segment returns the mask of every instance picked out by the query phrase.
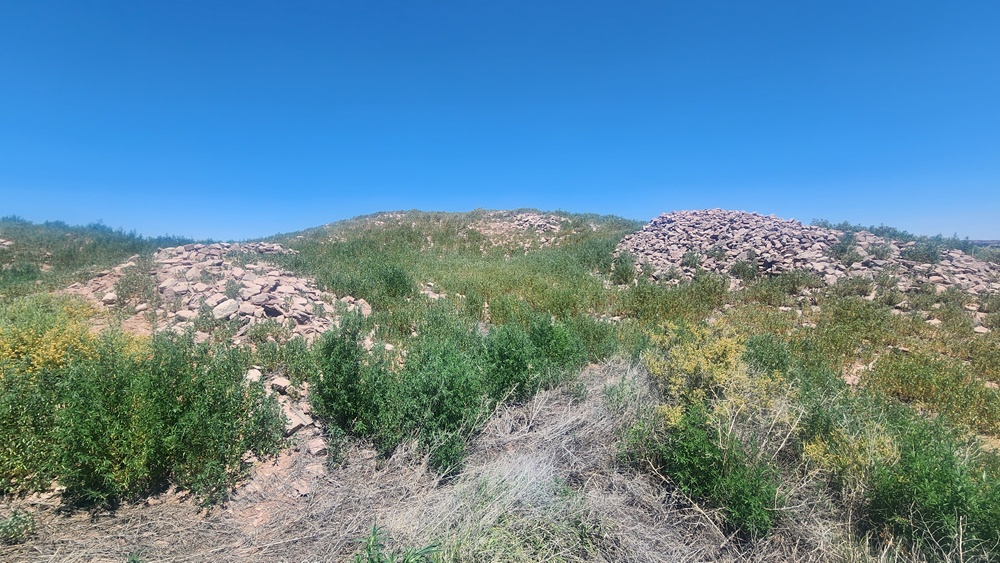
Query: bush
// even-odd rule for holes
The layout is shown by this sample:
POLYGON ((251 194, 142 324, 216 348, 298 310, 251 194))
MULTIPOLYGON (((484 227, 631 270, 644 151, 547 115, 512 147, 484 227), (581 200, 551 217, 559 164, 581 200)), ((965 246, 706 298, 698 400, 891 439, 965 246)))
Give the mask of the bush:
POLYGON ((971 554, 983 549, 990 551, 1000 542, 1000 463, 996 456, 977 453, 978 449, 960 434, 939 423, 914 420, 900 428, 899 462, 878 464, 873 474, 867 501, 867 522, 875 529, 888 531, 930 551, 964 551, 971 554))
POLYGON ((611 276, 612 283, 616 285, 626 285, 631 283, 635 278, 635 257, 631 253, 623 251, 614 258, 611 276))
POLYGON ((209 504, 222 500, 247 468, 243 458, 247 451, 262 458, 277 453, 284 430, 284 421, 276 401, 265 393, 262 383, 248 383, 244 378, 248 357, 242 349, 209 350, 206 346, 196 346, 188 339, 161 334, 153 339, 150 358, 122 355, 120 337, 111 334, 103 338, 97 360, 73 364, 61 377, 57 389, 63 405, 56 415, 56 439, 59 446, 59 480, 66 488, 66 498, 86 504, 109 504, 146 493, 168 481, 189 489, 209 504))
POLYGON ((760 276, 760 273, 756 263, 746 260, 741 260, 733 263, 729 271, 731 275, 739 279, 745 283, 755 280, 760 276))
POLYGON ((649 462, 662 475, 666 475, 691 499, 722 509, 726 525, 747 539, 765 536, 773 525, 776 517, 777 491, 777 471, 744 450, 740 441, 730 434, 717 432, 711 425, 704 404, 693 403, 686 408, 678 421, 661 427, 653 423, 653 428, 641 425, 632 428, 626 442, 626 454, 630 460, 649 462))
POLYGON ((859 276, 849 276, 839 279, 831 288, 831 292, 835 295, 841 297, 850 297, 854 296, 861 297, 867 296, 872 292, 874 285, 872 280, 859 276))
POLYGON ((36 373, 12 368, 0 380, 0 419, 6 427, 21 429, 16 433, 0 433, 0 472, 4 477, 0 485, 3 493, 43 490, 54 480, 65 487, 64 498, 73 503, 109 505, 159 489, 169 483, 191 490, 207 504, 221 500, 247 469, 242 457, 248 452, 263 458, 277 452, 285 425, 277 403, 265 393, 262 383, 250 384, 244 379, 249 357, 245 350, 230 348, 211 350, 206 346, 195 346, 192 339, 158 334, 146 347, 122 334, 108 332, 98 338, 92 356, 72 359, 64 365, 45 366, 36 373))
POLYGON ((362 359, 365 354, 360 342, 361 319, 355 315, 342 318, 340 329, 327 331, 318 345, 318 361, 320 369, 313 381, 311 400, 313 408, 317 414, 347 431, 354 431, 354 427, 360 418, 372 416, 372 397, 368 392, 362 372, 362 359))
POLYGON ((911 246, 903 249, 899 254, 902 259, 923 263, 936 263, 940 261, 941 245, 935 241, 931 240, 917 242, 911 246))
POLYGON ((885 243, 880 243, 870 246, 868 249, 869 254, 874 258, 878 260, 888 260, 891 256, 891 246, 885 243))
POLYGON ((498 402, 507 398, 516 402, 526 399, 533 393, 537 384, 537 373, 532 365, 536 352, 533 344, 523 329, 515 325, 507 325, 491 331, 486 341, 485 364, 485 386, 490 396, 498 402))
POLYGON ((771 373, 776 372, 783 374, 787 373, 790 363, 790 350, 788 344, 773 334, 762 334, 750 337, 747 341, 745 350, 743 354, 743 359, 751 368, 764 373, 771 373))
POLYGON ((723 276, 704 273, 695 277, 691 282, 675 286, 669 286, 651 283, 641 278, 635 286, 630 287, 621 293, 616 303, 616 314, 636 318, 641 321, 656 324, 682 321, 689 322, 696 322, 708 317, 714 310, 722 306, 729 297, 728 282, 723 276))
POLYGON ((28 512, 19 509, 15 509, 10 516, 4 519, 0 519, 0 543, 8 545, 12 545, 22 543, 28 539, 35 531, 35 521, 33 516, 28 512))
POLYGON ((702 258, 698 253, 692 251, 688 251, 682 256, 681 263, 682 266, 690 268, 695 268, 699 266, 701 262, 702 258))
POLYGON ((840 237, 837 242, 829 247, 828 252, 830 256, 842 262, 846 265, 850 265, 863 260, 857 250, 857 238, 854 232, 849 231, 840 237))

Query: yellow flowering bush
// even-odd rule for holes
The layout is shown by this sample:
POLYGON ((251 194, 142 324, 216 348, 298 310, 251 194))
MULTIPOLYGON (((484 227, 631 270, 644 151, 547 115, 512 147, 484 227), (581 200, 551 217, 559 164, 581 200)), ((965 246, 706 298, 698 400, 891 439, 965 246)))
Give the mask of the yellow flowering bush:
POLYGON ((7 377, 14 368, 32 374, 44 369, 62 368, 75 358, 93 358, 96 353, 95 339, 89 330, 86 322, 95 312, 93 308, 80 300, 41 295, 17 300, 5 307, 0 318, 0 377, 7 377))
POLYGON ((685 326, 667 325, 662 333, 651 335, 650 348, 643 353, 643 362, 648 371, 659 381, 667 398, 671 400, 696 401, 707 399, 719 391, 719 386, 742 368, 741 358, 743 347, 732 330, 722 323, 711 326, 703 324, 685 326))

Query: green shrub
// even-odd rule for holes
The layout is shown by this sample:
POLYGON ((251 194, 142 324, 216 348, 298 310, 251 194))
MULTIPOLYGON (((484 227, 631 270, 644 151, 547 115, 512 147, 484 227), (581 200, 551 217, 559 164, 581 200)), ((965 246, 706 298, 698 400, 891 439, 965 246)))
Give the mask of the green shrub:
POLYGON ((867 250, 872 257, 878 260, 888 260, 892 256, 890 244, 882 243, 871 245, 867 250))
POLYGON ((612 283, 616 285, 626 285, 631 283, 635 278, 635 257, 631 253, 623 251, 614 258, 611 276, 612 283))
POLYGON ((974 560, 977 552, 992 552, 1000 541, 1000 463, 995 454, 984 454, 959 433, 939 423, 913 420, 900 428, 899 458, 897 462, 878 464, 872 476, 867 502, 867 523, 875 529, 883 529, 931 552, 967 552, 974 560))
POLYGON ((911 246, 903 249, 899 254, 902 259, 923 263, 936 263, 940 261, 941 244, 933 240, 926 240, 917 242, 911 246))
POLYGON ((35 521, 33 516, 28 512, 16 508, 9 517, 0 520, 0 543, 8 545, 12 545, 22 543, 28 539, 35 531, 35 521))
POLYGON ((837 242, 829 247, 828 254, 846 265, 850 265, 863 260, 857 250, 857 238, 854 232, 849 231, 840 237, 837 242))
POLYGON ((529 397, 534 391, 537 385, 538 374, 532 363, 537 353, 533 344, 523 329, 516 325, 508 325, 492 330, 486 340, 485 365, 485 385, 490 396, 497 402, 508 398, 513 401, 521 401, 529 397))
POLYGON ((1000 432, 1000 393, 987 387, 963 364, 945 359, 936 359, 923 354, 893 351, 880 356, 870 373, 869 383, 873 388, 904 401, 946 416, 950 420, 967 426, 983 433, 995 435, 1000 432))
POLYGON ((789 346, 785 341, 772 334, 761 334, 750 337, 747 341, 743 359, 749 367, 764 373, 770 373, 777 372, 784 375, 788 370, 791 359, 789 346))
POLYGON ((741 260, 733 263, 728 272, 733 276, 739 279, 745 283, 755 280, 761 276, 756 263, 748 260, 741 260))
POLYGON ((840 297, 850 297, 854 296, 861 297, 867 296, 873 291, 873 280, 859 276, 848 276, 840 279, 830 288, 833 294, 840 297))
POLYGON ((528 333, 530 341, 538 353, 540 370, 547 372, 557 379, 560 374, 578 369, 585 365, 587 358, 587 351, 583 344, 565 323, 554 321, 546 315, 538 315, 531 323, 528 333))
POLYGON ((318 345, 318 361, 320 369, 313 380, 311 399, 313 408, 317 414, 347 431, 354 431, 356 424, 362 416, 372 416, 373 400, 362 373, 362 359, 365 353, 360 341, 361 319, 356 316, 346 316, 341 321, 341 328, 327 331, 318 345))
POLYGON ((668 476, 686 495, 696 502, 702 502, 722 510, 727 525, 745 538, 756 538, 766 535, 775 522, 778 478, 774 469, 744 450, 744 446, 734 436, 711 427, 705 407, 698 402, 687 406, 679 421, 664 428, 650 421, 631 428, 625 444, 627 458, 635 462, 648 462, 662 475, 668 476))
POLYGON ((727 253, 725 248, 716 246, 717 247, 713 247, 706 252, 706 257, 718 261, 722 261, 727 257, 727 253))
POLYGON ((692 251, 688 251, 682 256, 681 263, 682 266, 690 268, 695 268, 699 266, 702 259, 701 255, 696 252, 692 251))
POLYGON ((265 393, 262 383, 251 384, 244 379, 248 357, 245 351, 233 348, 210 350, 205 346, 196 346, 188 339, 162 334, 153 339, 150 358, 122 355, 120 338, 112 334, 103 338, 98 359, 73 364, 62 373, 57 387, 62 406, 56 414, 56 439, 59 446, 59 480, 66 488, 65 497, 85 504, 106 504, 145 493, 169 481, 192 491, 208 504, 222 500, 248 468, 242 458, 247 451, 262 458, 277 453, 285 425, 277 403, 265 393))
POLYGON ((658 325, 676 321, 696 322, 705 318, 727 301, 729 296, 727 280, 722 276, 705 273, 694 278, 691 282, 675 286, 653 284, 641 278, 636 285, 622 291, 616 303, 616 313, 658 325))

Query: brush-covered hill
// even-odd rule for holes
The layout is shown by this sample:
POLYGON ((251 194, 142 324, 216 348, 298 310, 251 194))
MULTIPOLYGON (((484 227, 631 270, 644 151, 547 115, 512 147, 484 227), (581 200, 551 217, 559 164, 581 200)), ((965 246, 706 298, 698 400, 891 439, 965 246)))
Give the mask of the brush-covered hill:
POLYGON ((665 561, 688 560, 846 561, 993 559, 1000 536, 1000 461, 995 451, 1000 428, 1000 301, 995 256, 963 240, 916 236, 886 227, 798 223, 753 214, 715 210, 667 213, 644 224, 615 217, 526 210, 465 213, 385 212, 255 241, 221 242, 146 238, 104 228, 0 219, 0 504, 0 557, 4 560, 150 560, 665 561))

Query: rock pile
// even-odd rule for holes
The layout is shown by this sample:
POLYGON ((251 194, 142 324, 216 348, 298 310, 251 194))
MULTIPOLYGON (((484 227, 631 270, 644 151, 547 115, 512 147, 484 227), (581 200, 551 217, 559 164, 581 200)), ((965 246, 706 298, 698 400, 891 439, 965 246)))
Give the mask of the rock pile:
POLYGON ((565 235, 564 228, 570 221, 566 218, 555 215, 532 212, 497 211, 486 212, 482 219, 471 224, 471 228, 483 234, 490 246, 503 246, 518 245, 523 247, 525 251, 535 248, 540 248, 560 245, 560 237, 565 235))
POLYGON ((775 274, 800 269, 813 271, 830 285, 851 275, 873 279, 883 272, 898 278, 898 289, 905 291, 922 282, 934 283, 939 291, 954 287, 973 293, 1000 291, 1000 266, 978 260, 959 250, 941 251, 939 263, 930 264, 904 259, 905 251, 917 243, 886 240, 866 231, 856 232, 855 259, 853 263, 835 258, 832 251, 845 235, 842 231, 803 224, 797 221, 738 211, 712 210, 668 212, 654 219, 641 230, 625 237, 616 248, 618 252, 626 251, 635 255, 638 269, 645 263, 656 279, 691 278, 698 268, 729 275, 737 287, 740 282, 729 272, 738 261, 752 260, 763 274, 775 274))
MULTIPOLYGON (((230 257, 237 253, 268 255, 294 252, 272 243, 253 243, 239 244, 218 243, 209 245, 195 244, 163 249, 154 254, 152 269, 137 272, 139 256, 111 270, 102 272, 85 284, 73 284, 67 291, 90 299, 106 307, 129 306, 139 316, 155 315, 158 329, 167 329, 179 332, 195 328, 197 319, 210 316, 212 321, 238 320, 241 326, 236 336, 238 341, 251 326, 269 319, 291 328, 292 332, 310 340, 335 324, 338 312, 358 310, 366 316, 372 313, 368 302, 347 296, 340 297, 318 290, 311 280, 300 278, 265 263, 249 262, 241 266, 235 265, 230 257), (138 275, 140 279, 155 287, 155 295, 143 294, 120 296, 115 291, 119 281, 129 275, 138 275)), ((196 332, 196 338, 205 339, 209 334, 196 332)))

